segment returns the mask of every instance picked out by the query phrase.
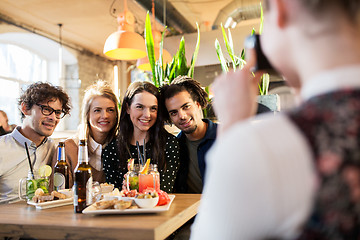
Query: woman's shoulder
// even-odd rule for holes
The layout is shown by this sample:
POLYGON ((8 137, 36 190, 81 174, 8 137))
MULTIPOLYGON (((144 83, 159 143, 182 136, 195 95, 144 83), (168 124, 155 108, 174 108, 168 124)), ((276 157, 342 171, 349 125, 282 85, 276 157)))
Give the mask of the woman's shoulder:
POLYGON ((170 133, 166 130, 164 130, 165 132, 166 141, 174 141, 178 142, 177 137, 170 133))
POLYGON ((78 141, 75 141, 78 139, 72 138, 68 138, 63 142, 65 143, 65 147, 68 148, 68 147, 73 148, 78 148, 78 141))
POLYGON ((165 137, 166 135, 165 142, 167 147, 170 146, 177 146, 179 145, 179 141, 177 137, 170 133, 169 134, 166 130, 166 134, 165 137))

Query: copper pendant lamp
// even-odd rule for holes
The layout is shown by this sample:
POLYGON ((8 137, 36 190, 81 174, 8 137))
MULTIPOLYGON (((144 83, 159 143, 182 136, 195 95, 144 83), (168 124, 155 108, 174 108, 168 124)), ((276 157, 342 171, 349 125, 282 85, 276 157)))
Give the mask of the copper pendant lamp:
MULTIPOLYGON (((160 32, 156 30, 155 17, 155 7, 154 0, 152 0, 152 11, 153 23, 154 27, 152 31, 152 34, 154 39, 154 43, 155 59, 158 60, 160 54, 160 50, 159 46, 161 41, 161 37, 162 37, 160 32)), ((144 57, 139 59, 138 58, 136 66, 140 69, 144 71, 151 71, 151 67, 149 62, 148 55, 144 57)), ((165 49, 163 49, 163 66, 164 66, 172 61, 172 57, 170 53, 165 49)))
POLYGON ((134 16, 127 8, 127 4, 126 0, 124 2, 124 12, 119 14, 117 17, 118 25, 118 30, 110 35, 106 40, 103 53, 110 58, 118 60, 135 60, 146 56, 146 52, 145 41, 143 37, 134 31, 134 16))
MULTIPOLYGON (((138 68, 144 71, 151 71, 151 67, 149 61, 148 56, 147 56, 137 60, 137 68, 138 68)), ((164 66, 172 61, 172 57, 170 53, 165 49, 163 49, 163 66, 164 66)), ((154 38, 154 46, 159 46, 161 39, 161 33, 158 31, 153 29, 152 34, 154 38)), ((160 48, 158 47, 154 47, 156 61, 157 60, 159 59, 160 52, 160 48)))

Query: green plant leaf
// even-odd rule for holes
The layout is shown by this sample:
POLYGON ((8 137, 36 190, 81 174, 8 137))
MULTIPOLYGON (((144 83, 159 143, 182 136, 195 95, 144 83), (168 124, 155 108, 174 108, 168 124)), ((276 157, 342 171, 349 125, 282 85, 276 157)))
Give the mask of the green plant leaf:
POLYGON ((252 35, 256 34, 256 32, 255 28, 253 28, 251 34, 252 35))
POLYGON ((159 84, 158 81, 155 70, 156 60, 155 55, 154 42, 152 34, 151 22, 149 14, 149 11, 148 11, 146 16, 145 27, 145 31, 144 31, 147 54, 151 68, 153 75, 153 79, 154 85, 158 87, 159 84))
POLYGON ((262 80, 262 89, 263 95, 267 95, 268 94, 268 90, 270 81, 270 77, 269 74, 265 73, 264 75, 263 73, 262 80))
POLYGON ((194 52, 192 56, 191 63, 189 71, 187 75, 192 78, 193 78, 194 73, 195 63, 197 59, 198 54, 200 46, 200 32, 199 28, 198 23, 196 23, 198 36, 197 39, 196 46, 194 52))
POLYGON ((178 60, 176 67, 176 76, 182 75, 186 75, 187 73, 187 62, 185 54, 185 41, 184 37, 182 37, 180 42, 179 49, 177 53, 177 62, 178 60))
POLYGON ((227 62, 224 57, 222 52, 220 44, 217 38, 215 41, 215 47, 218 58, 220 62, 221 66, 223 72, 227 72, 229 71, 227 66, 227 62))
POLYGON ((231 62, 232 60, 233 69, 236 70, 236 62, 234 58, 233 42, 230 29, 228 29, 229 39, 227 36, 224 28, 222 24, 221 23, 222 32, 224 40, 225 45, 229 56, 230 56, 231 62))

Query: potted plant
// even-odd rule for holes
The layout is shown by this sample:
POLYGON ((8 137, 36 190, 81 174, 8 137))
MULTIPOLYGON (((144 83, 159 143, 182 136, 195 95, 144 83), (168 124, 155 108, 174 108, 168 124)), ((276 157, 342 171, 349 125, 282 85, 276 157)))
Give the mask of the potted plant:
MULTIPOLYGON (((220 61, 221 67, 224 72, 228 72, 230 67, 235 71, 243 68, 246 63, 245 58, 245 49, 242 50, 239 56, 235 54, 234 50, 232 37, 230 29, 228 29, 228 33, 227 35, 223 25, 221 25, 222 33, 227 52, 231 60, 227 60, 224 56, 218 39, 215 40, 215 47, 219 61, 220 61)), ((280 110, 280 99, 278 95, 274 94, 268 95, 268 90, 270 81, 270 77, 268 73, 262 75, 259 85, 258 83, 259 89, 259 95, 257 101, 262 104, 268 107, 271 111, 275 112, 280 110)), ((260 2, 261 15, 259 33, 262 34, 263 20, 263 11, 260 2)), ((251 35, 255 34, 255 29, 253 29, 251 35)))
POLYGON ((179 48, 177 52, 174 56, 171 62, 164 65, 163 60, 163 45, 164 35, 165 31, 163 32, 160 44, 159 58, 160 59, 156 60, 155 55, 154 40, 153 40, 150 17, 148 12, 146 17, 145 28, 145 40, 147 52, 148 57, 152 72, 152 81, 156 87, 160 87, 165 84, 169 84, 175 78, 180 75, 186 75, 193 78, 195 64, 199 50, 200 44, 200 31, 197 23, 197 32, 198 34, 196 46, 192 57, 190 65, 187 65, 187 61, 185 55, 185 41, 183 36, 180 42, 179 48))

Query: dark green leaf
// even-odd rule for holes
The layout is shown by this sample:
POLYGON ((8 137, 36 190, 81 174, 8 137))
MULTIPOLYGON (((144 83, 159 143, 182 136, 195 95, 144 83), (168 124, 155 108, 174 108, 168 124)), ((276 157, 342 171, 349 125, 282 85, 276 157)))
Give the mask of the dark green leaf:
POLYGON ((191 65, 189 71, 187 75, 192 78, 193 78, 194 72, 195 64, 198 54, 200 46, 200 32, 199 28, 198 23, 196 23, 198 36, 197 39, 197 41, 195 49, 193 55, 192 54, 191 65))
POLYGON ((152 34, 151 22, 149 14, 149 12, 147 12, 145 24, 145 30, 144 32, 145 36, 145 40, 147 52, 148 57, 150 65, 152 70, 153 76, 153 81, 155 85, 158 84, 158 81, 156 77, 155 68, 156 60, 155 55, 154 42, 152 34))

